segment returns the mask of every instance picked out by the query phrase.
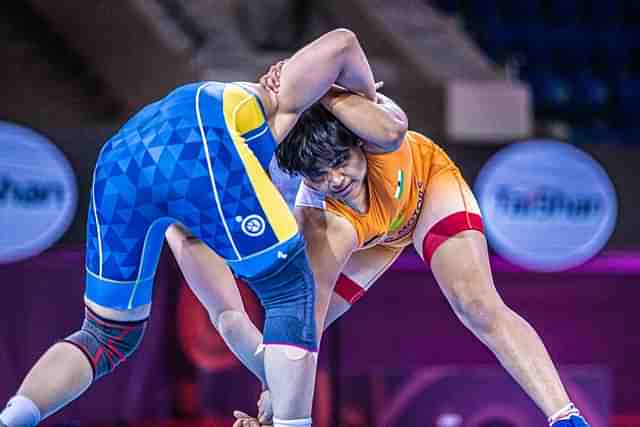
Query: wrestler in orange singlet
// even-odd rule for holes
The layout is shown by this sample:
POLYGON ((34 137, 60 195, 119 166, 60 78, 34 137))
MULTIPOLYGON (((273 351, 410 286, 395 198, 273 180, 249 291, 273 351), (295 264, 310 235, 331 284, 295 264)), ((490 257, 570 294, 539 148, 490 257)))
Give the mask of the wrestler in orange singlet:
MULTIPOLYGON (((474 196, 457 168, 440 147, 421 134, 407 130, 407 119, 403 111, 390 99, 380 94, 375 101, 334 88, 318 103, 305 112, 277 151, 278 163, 284 171, 304 177, 296 199, 296 216, 304 234, 317 288, 316 313, 318 327, 325 327, 347 310, 411 243, 430 268, 442 291, 460 320, 493 352, 504 367, 546 415, 550 425, 579 427, 587 425, 569 398, 543 343, 533 328, 505 304, 497 292, 493 282, 479 208, 474 196)), ((277 91, 278 65, 260 80, 268 89, 277 91)), ((268 400, 263 395, 262 410, 268 400)))
POLYGON ((400 254, 405 247, 413 242, 428 264, 434 252, 447 238, 465 230, 482 230, 482 223, 477 203, 458 169, 440 147, 424 136, 409 130, 397 150, 386 153, 371 153, 363 150, 367 172, 366 185, 368 209, 364 212, 360 212, 349 205, 348 201, 326 196, 313 180, 303 183, 296 200, 297 207, 323 209, 348 221, 356 232, 357 244, 336 284, 335 292, 352 305, 363 293, 392 263, 400 254))

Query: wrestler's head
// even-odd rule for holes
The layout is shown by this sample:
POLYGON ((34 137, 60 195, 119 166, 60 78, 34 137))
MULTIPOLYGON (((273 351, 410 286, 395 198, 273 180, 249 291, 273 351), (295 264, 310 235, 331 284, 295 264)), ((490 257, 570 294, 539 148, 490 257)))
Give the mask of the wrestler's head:
POLYGON ((319 103, 317 103, 303 113, 294 127, 285 139, 279 145, 276 152, 277 161, 281 169, 290 174, 303 176, 307 185, 331 197, 347 201, 356 199, 366 192, 365 186, 367 169, 367 164, 362 147, 362 141, 319 103))

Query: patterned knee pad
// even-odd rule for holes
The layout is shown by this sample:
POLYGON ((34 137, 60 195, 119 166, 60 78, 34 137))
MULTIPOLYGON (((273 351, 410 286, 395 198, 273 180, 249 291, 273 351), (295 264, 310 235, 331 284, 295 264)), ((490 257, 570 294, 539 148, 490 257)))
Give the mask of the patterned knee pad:
POLYGON ((132 322, 120 322, 104 319, 100 317, 87 308, 85 312, 85 319, 81 329, 63 340, 76 346, 83 352, 91 364, 93 371, 93 377, 95 381, 108 374, 129 357, 138 347, 142 339, 147 324, 147 320, 132 322))

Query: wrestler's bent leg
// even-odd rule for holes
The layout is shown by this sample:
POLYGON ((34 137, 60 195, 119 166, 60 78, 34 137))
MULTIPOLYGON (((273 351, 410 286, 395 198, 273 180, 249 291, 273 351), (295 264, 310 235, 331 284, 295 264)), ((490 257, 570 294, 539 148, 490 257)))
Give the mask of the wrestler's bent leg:
POLYGON ((225 261, 203 242, 193 236, 182 227, 178 225, 173 225, 166 231, 166 239, 190 288, 207 311, 212 322, 231 350, 249 370, 260 379, 262 383, 266 385, 263 354, 257 350, 262 341, 262 334, 251 321, 247 314, 234 278, 225 261))
POLYGON ((336 320, 349 310, 369 289, 378 279, 395 261, 404 249, 379 246, 375 246, 370 248, 354 252, 350 257, 337 280, 331 296, 323 327, 324 331, 336 320))
MULTIPOLYGON (((96 380, 109 373, 136 350, 142 338, 150 310, 155 271, 166 228, 173 220, 167 217, 150 217, 127 224, 121 224, 123 217, 119 217, 120 227, 110 227, 115 210, 108 208, 116 202, 105 195, 106 182, 112 178, 107 174, 101 174, 101 167, 110 159, 108 149, 105 162, 96 165, 96 176, 105 176, 105 180, 94 179, 87 228, 85 302, 87 306, 85 321, 78 331, 50 348, 37 362, 26 376, 17 393, 0 414, 0 422, 9 427, 32 427, 79 396, 96 380)), ((131 196, 135 199, 135 194, 125 195, 123 190, 120 197, 131 196)))
POLYGON ((440 287, 460 320, 484 343, 491 349, 504 367, 524 389, 546 415, 550 416, 569 404, 569 399, 556 370, 539 336, 529 324, 505 305, 495 288, 490 269, 487 244, 483 234, 478 206, 472 193, 457 169, 452 165, 439 171, 431 177, 426 190, 424 207, 419 218, 414 238, 414 246, 430 267, 440 287))
POLYGON ((248 281, 249 286, 253 289, 265 309, 264 344, 266 378, 273 402, 274 426, 310 426, 317 361, 317 342, 314 312, 314 282, 304 246, 302 241, 301 246, 288 255, 288 260, 283 266, 267 276, 248 281))
POLYGON ((0 422, 9 427, 32 427, 82 394, 94 381, 110 372, 136 350, 143 336, 146 320, 137 320, 141 312, 120 312, 117 317, 122 320, 110 320, 97 315, 87 308, 87 315, 80 330, 48 349, 35 364, 24 379, 16 395, 10 401, 0 415, 0 422), (127 318, 132 322, 122 321, 127 318))

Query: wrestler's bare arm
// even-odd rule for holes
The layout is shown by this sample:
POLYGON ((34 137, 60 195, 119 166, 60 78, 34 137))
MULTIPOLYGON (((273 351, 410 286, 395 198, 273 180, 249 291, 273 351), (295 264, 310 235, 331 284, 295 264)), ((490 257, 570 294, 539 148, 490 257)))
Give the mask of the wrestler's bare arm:
MULTIPOLYGON (((408 127, 408 119, 403 110, 391 99, 379 93, 373 98, 357 94, 355 90, 333 85, 320 100, 324 106, 346 126, 363 140, 365 150, 374 153, 381 153, 394 151, 399 147, 403 140, 408 127)), ((281 89, 282 70, 289 61, 281 61, 271 66, 267 73, 260 78, 260 89, 266 93, 279 93, 281 89)))
POLYGON ((365 152, 382 153, 395 151, 401 144, 406 134, 408 127, 408 120, 406 114, 393 100, 379 93, 375 102, 359 95, 333 88, 321 100, 322 104, 348 128, 363 140, 365 152))
POLYGON ((320 338, 324 326, 326 314, 337 278, 348 260, 351 254, 357 247, 357 234, 352 225, 345 219, 325 210, 307 207, 298 207, 295 211, 296 218, 307 243, 307 252, 316 283, 316 321, 320 338))
POLYGON ((294 54, 280 70, 279 89, 277 94, 270 93, 260 86, 261 96, 269 99, 274 108, 269 120, 270 127, 277 141, 282 141, 291 128, 301 112, 320 99, 334 83, 338 84, 355 92, 361 93, 371 99, 375 99, 376 93, 373 76, 367 59, 357 38, 353 32, 343 29, 338 29, 325 34, 307 45, 294 54))

